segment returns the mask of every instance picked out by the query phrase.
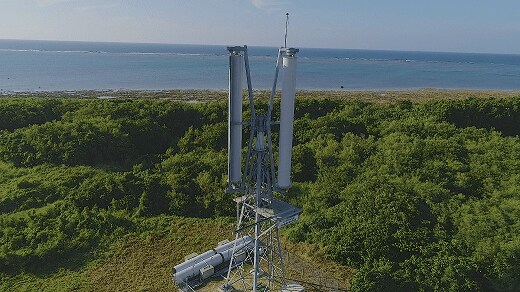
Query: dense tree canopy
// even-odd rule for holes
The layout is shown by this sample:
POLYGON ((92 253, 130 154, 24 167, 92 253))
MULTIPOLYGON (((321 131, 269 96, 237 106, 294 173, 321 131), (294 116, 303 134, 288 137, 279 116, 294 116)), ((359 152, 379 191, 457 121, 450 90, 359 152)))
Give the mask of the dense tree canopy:
MULTIPOLYGON (((296 104, 293 158, 293 188, 281 197, 304 209, 300 220, 286 230, 290 240, 318 243, 324 246, 330 259, 355 268, 352 289, 356 291, 516 291, 520 285, 520 139, 520 98, 488 99, 438 100, 418 103, 407 101, 383 104, 333 99, 299 99, 296 104)), ((232 197, 225 193, 227 158, 227 123, 226 104, 222 102, 191 104, 160 100, 132 100, 4 99, 0 108, 0 279, 46 266, 46 270, 58 269, 71 262, 83 260, 124 234, 146 230, 146 219, 166 215, 193 217, 233 216, 234 212, 232 197)))

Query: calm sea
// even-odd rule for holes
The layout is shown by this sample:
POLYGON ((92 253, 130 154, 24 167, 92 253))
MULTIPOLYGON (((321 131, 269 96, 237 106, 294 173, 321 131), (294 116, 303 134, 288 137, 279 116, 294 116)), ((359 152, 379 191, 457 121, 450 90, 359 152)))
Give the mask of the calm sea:
MULTIPOLYGON (((135 90, 188 89, 226 89, 228 80, 228 54, 225 46, 113 43, 36 41, 0 40, 0 91, 110 90, 126 89, 135 90)), ((520 90, 520 55, 478 54, 387 51, 300 48, 297 81, 298 89, 315 89, 338 90, 343 86, 346 90, 438 88, 449 89, 485 89, 520 90)), ((273 80, 277 48, 261 47, 251 47, 249 52, 254 89, 270 89, 273 80)))

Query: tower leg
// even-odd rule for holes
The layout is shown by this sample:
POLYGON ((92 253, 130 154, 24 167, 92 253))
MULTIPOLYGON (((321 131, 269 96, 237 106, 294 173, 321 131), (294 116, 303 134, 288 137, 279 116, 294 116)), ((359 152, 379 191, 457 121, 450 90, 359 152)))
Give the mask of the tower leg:
MULTIPOLYGON (((259 224, 260 216, 257 209, 255 211, 255 243, 254 264, 253 287, 253 291, 257 292, 258 283, 258 279, 260 271, 260 260, 259 253, 260 245, 259 247, 260 240, 261 224, 259 224)), ((261 203, 261 195, 263 179, 262 174, 262 163, 263 159, 264 149, 258 149, 257 158, 257 171, 256 176, 257 182, 256 181, 255 208, 259 208, 261 203)), ((257 148, 258 148, 259 141, 263 140, 264 138, 261 131, 258 133, 257 148)))

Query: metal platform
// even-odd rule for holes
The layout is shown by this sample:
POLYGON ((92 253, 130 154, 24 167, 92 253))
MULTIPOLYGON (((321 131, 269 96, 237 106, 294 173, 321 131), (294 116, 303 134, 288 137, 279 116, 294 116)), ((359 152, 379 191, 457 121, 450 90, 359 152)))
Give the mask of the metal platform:
POLYGON ((302 209, 298 208, 287 203, 283 201, 273 198, 268 206, 266 207, 257 208, 256 210, 258 214, 265 218, 268 218, 278 223, 278 227, 282 227, 291 223, 298 220, 298 215, 302 213, 302 209))

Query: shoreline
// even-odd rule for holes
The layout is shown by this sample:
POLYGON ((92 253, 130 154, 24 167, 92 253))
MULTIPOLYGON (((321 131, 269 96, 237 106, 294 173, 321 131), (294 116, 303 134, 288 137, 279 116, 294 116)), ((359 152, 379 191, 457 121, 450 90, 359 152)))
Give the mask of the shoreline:
MULTIPOLYGON (((362 100, 374 102, 388 102, 405 100, 416 101, 422 101, 440 99, 490 98, 503 98, 520 96, 520 90, 484 90, 462 89, 435 89, 425 88, 423 89, 393 90, 298 90, 296 94, 298 98, 314 98, 319 99, 326 98, 333 99, 362 100)), ((171 89, 173 90, 76 90, 54 91, 6 91, 0 92, 0 98, 74 98, 97 99, 166 99, 182 101, 194 101, 205 102, 226 100, 228 96, 227 90, 171 89)), ((268 98, 270 94, 270 90, 253 90, 255 97, 262 98, 268 98)), ((277 90, 277 98, 281 92, 277 90)))

